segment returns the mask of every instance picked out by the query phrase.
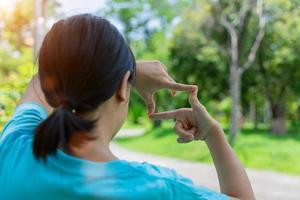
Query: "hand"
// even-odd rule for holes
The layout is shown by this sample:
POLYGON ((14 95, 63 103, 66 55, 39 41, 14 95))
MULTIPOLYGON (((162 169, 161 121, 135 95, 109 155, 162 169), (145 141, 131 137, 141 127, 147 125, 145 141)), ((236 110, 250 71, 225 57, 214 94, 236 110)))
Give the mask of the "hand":
POLYGON ((178 136, 177 141, 180 143, 185 143, 190 142, 194 140, 205 140, 213 130, 221 128, 217 121, 211 117, 203 105, 199 101, 197 97, 197 89, 190 94, 189 99, 190 104, 192 108, 183 108, 171 111, 156 113, 150 115, 150 118, 154 120, 161 119, 171 119, 176 118, 175 130, 178 136))
POLYGON ((156 91, 160 89, 170 89, 173 96, 175 97, 176 91, 188 91, 190 92, 196 90, 197 86, 177 83, 168 75, 166 66, 158 61, 137 61, 136 72, 136 81, 135 88, 138 92, 143 98, 147 105, 148 109, 148 114, 153 114, 155 111, 155 102, 153 97, 156 91))

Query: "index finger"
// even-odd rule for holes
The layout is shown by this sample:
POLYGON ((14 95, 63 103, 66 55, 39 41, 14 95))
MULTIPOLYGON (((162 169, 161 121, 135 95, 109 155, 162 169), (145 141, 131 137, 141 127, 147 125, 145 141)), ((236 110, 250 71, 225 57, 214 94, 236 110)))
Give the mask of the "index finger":
POLYGON ((178 110, 174 110, 172 111, 167 111, 163 112, 155 113, 149 115, 150 119, 156 120, 165 119, 172 119, 176 118, 178 110))
POLYGON ((195 85, 191 85, 179 83, 171 81, 167 83, 166 86, 169 90, 170 89, 178 91, 188 91, 192 92, 196 90, 197 90, 197 86, 195 85))

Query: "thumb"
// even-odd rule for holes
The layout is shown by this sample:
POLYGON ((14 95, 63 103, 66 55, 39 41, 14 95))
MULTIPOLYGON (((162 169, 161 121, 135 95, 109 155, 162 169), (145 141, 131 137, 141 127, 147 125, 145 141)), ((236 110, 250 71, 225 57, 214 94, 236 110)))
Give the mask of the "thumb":
POLYGON ((189 101, 193 111, 194 111, 196 116, 198 116, 199 119, 200 117, 202 121, 204 118, 207 119, 211 118, 205 107, 202 105, 198 99, 197 94, 197 90, 193 92, 192 92, 189 97, 189 101))
POLYGON ((197 94, 198 93, 198 89, 194 90, 194 91, 190 93, 189 98, 189 102, 192 108, 194 108, 196 106, 202 105, 201 104, 198 99, 197 94))

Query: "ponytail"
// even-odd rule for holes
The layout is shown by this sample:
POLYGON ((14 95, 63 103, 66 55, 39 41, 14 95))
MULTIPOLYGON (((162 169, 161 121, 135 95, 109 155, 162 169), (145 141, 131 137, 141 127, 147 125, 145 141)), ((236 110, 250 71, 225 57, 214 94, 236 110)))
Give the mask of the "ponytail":
POLYGON ((61 147, 68 150, 68 144, 72 135, 76 133, 89 132, 94 127, 95 121, 89 121, 81 118, 70 110, 63 107, 59 107, 53 111, 53 113, 38 126, 35 131, 35 135, 33 145, 33 153, 37 159, 45 159, 49 155, 56 154, 57 148, 61 147))

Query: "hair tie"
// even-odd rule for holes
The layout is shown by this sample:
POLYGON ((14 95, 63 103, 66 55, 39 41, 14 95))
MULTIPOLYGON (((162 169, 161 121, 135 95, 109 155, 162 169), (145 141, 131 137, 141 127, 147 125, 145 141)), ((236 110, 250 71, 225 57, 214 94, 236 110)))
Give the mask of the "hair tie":
POLYGON ((75 108, 71 108, 68 106, 61 105, 53 109, 55 110, 55 111, 59 109, 62 109, 67 110, 73 113, 74 114, 76 114, 76 109, 75 108))

